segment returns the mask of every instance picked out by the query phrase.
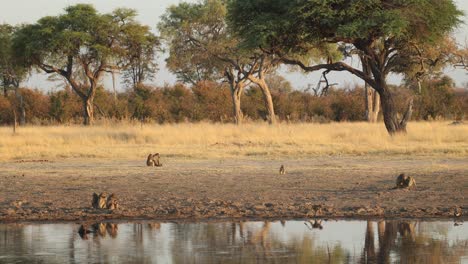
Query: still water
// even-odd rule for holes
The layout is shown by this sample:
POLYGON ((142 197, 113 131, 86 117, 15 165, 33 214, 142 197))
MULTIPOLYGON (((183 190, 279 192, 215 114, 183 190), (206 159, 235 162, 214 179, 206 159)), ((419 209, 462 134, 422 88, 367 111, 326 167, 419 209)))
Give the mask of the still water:
POLYGON ((468 224, 449 222, 387 221, 315 221, 235 222, 167 223, 148 222, 128 223, 97 223, 84 226, 84 230, 89 230, 89 234, 79 233, 80 225, 76 224, 8 224, 0 225, 0 263, 468 263, 468 224))

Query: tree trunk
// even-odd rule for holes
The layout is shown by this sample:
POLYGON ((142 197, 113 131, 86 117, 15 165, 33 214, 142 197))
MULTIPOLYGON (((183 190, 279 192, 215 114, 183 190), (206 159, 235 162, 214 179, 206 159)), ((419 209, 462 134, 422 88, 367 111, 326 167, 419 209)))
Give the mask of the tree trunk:
POLYGON ((16 110, 16 106, 14 106, 13 111, 14 122, 13 123, 13 134, 15 134, 17 129, 17 117, 16 110))
POLYGON ((365 86, 365 92, 366 96, 365 100, 366 110, 366 120, 371 123, 373 123, 377 122, 379 113, 380 111, 380 97, 378 93, 366 83, 365 86))
POLYGON ((24 126, 26 122, 26 115, 25 110, 23 97, 21 93, 20 92, 18 87, 15 87, 15 95, 16 99, 19 104, 19 112, 20 110, 19 122, 20 126, 24 126))
POLYGON ((94 102, 93 104, 94 98, 92 97, 87 97, 89 98, 83 99, 83 119, 84 117, 83 124, 86 126, 92 125, 94 121, 94 102))
POLYGON ((231 88, 233 103, 233 107, 235 122, 238 125, 242 124, 243 120, 243 114, 241 108, 241 96, 243 88, 236 87, 232 89, 231 88))
MULTIPOLYGON (((366 116, 366 120, 371 123, 373 123, 377 122, 379 113, 380 111, 380 100, 379 95, 366 81, 365 83, 365 96, 366 116)), ((363 72, 368 76, 372 73, 371 69, 365 59, 361 58, 361 59, 363 66, 363 72)))
POLYGON ((275 113, 274 106, 270 90, 268 85, 265 81, 260 79, 260 80, 253 81, 260 87, 260 88, 262 92, 265 105, 266 108, 268 112, 268 120, 269 124, 276 124, 276 117, 275 113))
POLYGON ((26 114, 25 110, 23 97, 20 94, 20 126, 24 126, 26 123, 26 114))
POLYGON ((386 86, 382 86, 382 89, 379 91, 382 108, 384 120, 385 125, 387 130, 390 135, 394 135, 400 133, 406 133, 406 124, 410 119, 412 111, 413 104, 411 99, 407 110, 401 121, 398 120, 398 115, 393 96, 390 90, 386 86))

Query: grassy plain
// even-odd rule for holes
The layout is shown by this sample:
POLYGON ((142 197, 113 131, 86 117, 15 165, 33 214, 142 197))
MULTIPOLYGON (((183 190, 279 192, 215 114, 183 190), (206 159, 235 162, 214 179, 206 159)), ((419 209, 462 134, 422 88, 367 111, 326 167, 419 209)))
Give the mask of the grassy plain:
POLYGON ((15 135, 10 127, 0 127, 0 160, 83 158, 124 159, 136 159, 144 157, 149 153, 159 152, 165 157, 196 159, 217 159, 247 157, 252 158, 304 158, 325 155, 421 155, 438 156, 443 155, 468 156, 468 125, 449 125, 451 122, 414 122, 409 124, 407 135, 389 136, 382 123, 372 124, 364 123, 298 124, 282 124, 275 126, 257 123, 252 123, 239 126, 228 124, 212 124, 208 123, 159 125, 121 124, 105 124, 92 127, 74 126, 20 127, 15 135))

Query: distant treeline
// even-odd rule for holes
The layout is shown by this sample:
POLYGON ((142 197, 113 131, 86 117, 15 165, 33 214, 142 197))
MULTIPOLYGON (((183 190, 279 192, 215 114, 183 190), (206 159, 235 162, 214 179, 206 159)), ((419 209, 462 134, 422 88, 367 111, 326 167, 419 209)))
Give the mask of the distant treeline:
MULTIPOLYGON (((180 84, 162 87, 140 86, 116 94, 101 87, 97 91, 95 102, 97 118, 118 121, 139 121, 161 123, 196 122, 202 121, 219 122, 233 122, 232 112, 231 93, 227 85, 210 82, 201 82, 191 87, 180 84)), ((364 89, 362 87, 334 88, 319 94, 313 92, 292 90, 288 84, 279 87, 272 83, 272 95, 278 119, 284 122, 318 122, 341 121, 365 121, 364 89)), ((423 82, 420 89, 418 85, 407 85, 403 87, 393 87, 398 103, 397 107, 403 112, 406 104, 405 99, 411 97, 415 98, 413 120, 456 119, 462 119, 468 116, 468 89, 455 89, 449 78, 423 82)), ((54 124, 82 124, 83 112, 82 101, 69 87, 58 91, 46 92, 25 88, 18 89, 23 98, 26 120, 27 124, 41 125, 54 124)), ((247 120, 257 121, 267 119, 268 113, 263 102, 261 90, 256 87, 252 87, 245 90, 242 96, 242 111, 247 120)), ((0 124, 6 125, 14 122, 14 108, 18 116, 20 110, 14 93, 8 93, 6 97, 0 95, 0 124)))

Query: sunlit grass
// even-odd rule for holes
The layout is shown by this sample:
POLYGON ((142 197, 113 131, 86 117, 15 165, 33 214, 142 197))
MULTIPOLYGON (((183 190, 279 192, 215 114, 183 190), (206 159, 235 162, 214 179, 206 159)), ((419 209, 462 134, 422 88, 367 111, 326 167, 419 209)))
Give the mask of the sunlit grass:
POLYGON ((303 158, 321 155, 400 155, 404 154, 423 155, 445 155, 468 156, 468 125, 451 126, 448 122, 415 122, 408 125, 408 135, 389 136, 382 123, 375 124, 361 123, 303 124, 282 124, 274 126, 257 123, 251 123, 240 126, 228 124, 211 124, 207 123, 191 124, 149 125, 111 124, 88 127, 76 126, 20 127, 17 133, 13 135, 11 127, 0 127, 0 160, 79 158, 109 158, 136 159, 141 158, 152 152, 159 152, 168 157, 191 158, 214 158, 257 157, 282 158, 287 156, 291 158, 303 158))

